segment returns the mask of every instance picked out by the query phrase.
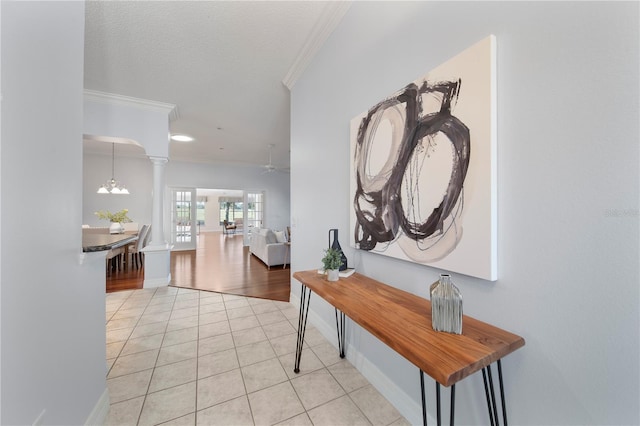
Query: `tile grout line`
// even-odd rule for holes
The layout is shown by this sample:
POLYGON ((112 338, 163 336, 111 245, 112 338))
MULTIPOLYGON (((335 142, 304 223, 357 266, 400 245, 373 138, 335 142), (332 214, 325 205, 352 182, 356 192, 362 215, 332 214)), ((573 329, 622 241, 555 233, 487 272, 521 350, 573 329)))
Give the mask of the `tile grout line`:
MULTIPOLYGON (((107 379, 117 361, 120 357, 130 338, 138 323, 140 319, 139 317, 135 325, 131 328, 131 332, 129 333, 128 334, 124 344, 120 350, 119 349, 118 354, 115 358, 114 362, 111 366, 107 372, 107 379)), ((131 292, 127 297, 121 304, 112 317, 116 315, 133 294, 133 292, 131 292)))
POLYGON ((198 315, 196 337, 196 353, 195 390, 195 401, 194 405, 195 409, 194 414, 194 424, 198 425, 198 401, 199 379, 199 365, 200 343, 200 322, 201 292, 198 292, 198 315))
MULTIPOLYGON (((288 382, 297 398, 300 404, 303 409, 303 412, 308 420, 311 421, 307 408, 305 407, 299 394, 292 382, 293 378, 289 377, 286 371, 286 367, 282 363, 282 362, 276 353, 276 358, 284 372, 288 382)), ((270 338, 267 336, 268 341, 275 353, 275 349, 274 349, 270 338)), ((298 414, 282 421, 290 420, 301 414, 298 414)), ((289 323, 288 319, 285 316, 285 320, 289 323)), ((282 313, 280 309, 278 308, 278 312, 282 313)), ((290 353, 295 355, 295 352, 290 353)), ((261 328, 263 328, 261 323, 261 328)), ((264 328, 263 331, 264 333, 264 328)))
MULTIPOLYGON (((148 383, 146 392, 145 392, 140 410, 136 424, 139 425, 145 405, 151 384, 153 380, 154 372, 155 374, 155 369, 160 352, 160 349, 158 349, 158 353, 152 369, 151 376, 148 383)), ((166 333, 166 329, 168 326, 168 320, 167 325, 163 334, 160 344, 161 349, 166 333)), ((145 312, 150 302, 153 298, 157 291, 157 287, 154 291, 152 296, 149 301, 145 307, 145 312)), ((144 316, 144 310, 142 314, 144 316)), ((175 299, 174 302, 175 304, 175 299)), ((173 310, 173 305, 172 308, 173 310)), ((135 331, 135 326, 134 329, 135 331)))
MULTIPOLYGON (((247 401, 247 405, 249 406, 249 410, 254 426, 256 422, 253 408, 252 407, 249 398, 249 393, 246 386, 246 381, 244 380, 244 376, 242 373, 242 367, 240 364, 239 356, 238 358, 238 362, 240 367, 240 372, 243 382, 244 388, 245 386, 245 397, 247 401)), ((255 311, 247 299, 247 302, 251 310, 256 317, 257 318, 255 311)), ((236 356, 238 356, 237 351, 237 347, 235 344, 235 340, 234 343, 234 347, 236 350, 236 356)), ((261 327, 261 329, 264 334, 264 329, 263 331, 261 327)))
MULTIPOLYGON (((169 324, 171 321, 171 316, 173 313, 177 299, 180 293, 178 288, 173 298, 174 299, 167 322, 160 347, 158 350, 158 354, 155 361, 152 374, 147 388, 139 415, 137 425, 139 425, 146 401, 154 376, 161 350, 162 350, 164 341, 168 332, 169 324)), ((197 399, 198 377, 198 372, 197 367, 198 363, 199 337, 199 313, 198 316, 198 326, 196 344, 196 379, 193 381, 189 381, 184 383, 171 386, 151 393, 155 393, 174 388, 195 382, 196 390, 196 402, 195 400, 196 409, 193 414, 197 416, 197 399)), ((164 419, 160 424, 166 423, 172 421, 189 414, 190 413, 170 419, 164 419)), ((162 367, 178 363, 183 361, 178 361, 166 364, 159 367, 162 367)), ((198 293, 198 314, 199 312, 199 302, 200 298, 198 293)), ((168 345, 167 347, 179 345, 168 345)))
MULTIPOLYGON (((246 300, 252 314, 258 322, 258 326, 265 337, 273 353, 275 358, 285 373, 286 378, 285 381, 268 386, 262 389, 255 390, 251 393, 257 392, 288 382, 301 406, 303 411, 289 418, 280 420, 282 422, 292 419, 304 413, 307 419, 310 421, 309 411, 303 404, 297 389, 293 385, 293 380, 305 375, 291 377, 286 372, 286 368, 281 358, 294 353, 279 355, 274 346, 272 340, 267 334, 264 327, 281 321, 276 321, 272 323, 264 324, 259 319, 256 309, 261 310, 255 307, 261 304, 249 304, 250 298, 246 296, 234 296, 234 298, 240 298, 246 300)), ((340 381, 338 381, 334 373, 329 368, 338 364, 343 360, 338 360, 327 366, 318 354, 305 338, 305 347, 310 350, 319 360, 322 367, 304 374, 311 374, 315 372, 324 371, 336 382, 344 394, 323 402, 312 410, 332 402, 341 398, 346 395, 362 416, 371 424, 373 423, 340 381)), ((202 308, 202 297, 203 292, 196 289, 190 290, 187 294, 193 291, 197 291, 197 311, 196 350, 195 355, 196 361, 195 384, 194 421, 196 425, 200 408, 198 405, 198 396, 200 341, 201 334, 200 332, 202 308)), ((171 318, 178 302, 180 294, 178 289, 173 295, 173 300, 167 323, 166 323, 156 358, 145 394, 143 396, 142 404, 138 415, 136 424, 140 424, 147 399, 153 381, 161 351, 171 322, 171 318)), ((238 364, 238 368, 243 385, 244 391, 244 397, 248 404, 249 412, 255 425, 255 418, 254 411, 249 401, 249 394, 238 352, 238 346, 231 327, 229 327, 229 332, 235 353, 235 358, 238 364)), ((157 296, 157 289, 155 289, 152 295, 146 303, 142 313, 136 322, 114 362, 109 370, 109 372, 113 369, 118 359, 122 356, 122 352, 129 342, 136 328, 140 325, 140 321, 151 304, 152 300, 157 296)), ((284 318, 281 322, 286 323, 292 326, 294 330, 293 334, 298 333, 290 318, 282 312, 284 307, 276 303, 273 311, 262 312, 262 314, 267 314, 271 312, 279 312, 284 318)), ((226 321, 231 325, 229 315, 229 309, 234 307, 228 307, 228 302, 221 293, 216 293, 222 295, 221 299, 224 307, 226 321)), ((115 316, 130 299, 133 293, 130 293, 115 312, 115 316)), ((187 413, 171 419, 162 419, 162 423, 166 423, 191 414, 187 413)), ((352 390, 353 393, 364 388, 368 385, 363 385, 352 390)), ((167 389, 178 387, 192 382, 187 382, 182 384, 170 386, 167 389)), ((389 425, 403 418, 400 414, 400 417, 395 418, 389 425)), ((140 397, 133 397, 122 401, 118 401, 118 403, 134 399, 140 397)), ((210 406, 213 407, 229 401, 224 401, 210 406)), ((244 367, 256 364, 263 361, 256 361, 244 367)), ((190 327, 183 327, 178 330, 186 329, 190 327)), ((279 335, 272 338, 280 337, 279 335)))

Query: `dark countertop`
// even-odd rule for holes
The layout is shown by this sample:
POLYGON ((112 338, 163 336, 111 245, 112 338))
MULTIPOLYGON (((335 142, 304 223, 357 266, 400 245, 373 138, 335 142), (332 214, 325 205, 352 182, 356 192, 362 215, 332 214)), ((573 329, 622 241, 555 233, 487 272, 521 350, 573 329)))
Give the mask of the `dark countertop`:
POLYGON ((84 234, 82 240, 83 252, 90 252, 105 251, 124 246, 137 240, 138 236, 129 234, 84 234))

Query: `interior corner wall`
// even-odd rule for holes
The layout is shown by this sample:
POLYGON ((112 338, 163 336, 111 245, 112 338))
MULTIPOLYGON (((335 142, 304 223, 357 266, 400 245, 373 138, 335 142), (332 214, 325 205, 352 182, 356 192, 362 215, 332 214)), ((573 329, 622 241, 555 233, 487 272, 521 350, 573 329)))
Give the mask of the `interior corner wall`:
MULTIPOLYGON (((349 121, 354 117, 489 34, 497 36, 498 132, 498 281, 490 282, 461 275, 452 276, 463 294, 465 313, 525 337, 526 346, 502 360, 510 422, 523 425, 578 424, 639 424, 639 284, 639 82, 639 2, 355 2, 293 88, 291 98, 291 216, 297 243, 292 251, 292 270, 314 269, 319 267, 329 228, 340 228, 341 243, 351 266, 372 278, 428 298, 428 287, 444 271, 349 248, 349 121)), ((357 326, 347 327, 347 353, 361 354, 358 366, 411 422, 420 422, 419 370, 357 326)), ((488 422, 481 375, 476 374, 457 385, 456 421, 462 425, 488 422)), ((317 296, 310 304, 318 328, 329 331, 335 324, 333 310, 317 296)), ((429 412, 433 414, 435 397, 431 380, 428 387, 429 412)), ((292 293, 299 296, 300 288, 292 281, 292 293)))
POLYGON ((0 310, 2 330, 0 377, 2 416, 0 423, 10 425, 41 424, 77 425, 86 423, 97 424, 104 420, 108 406, 105 357, 106 353, 104 260, 81 265, 82 159, 84 18, 85 2, 2 2, 1 31, 2 104, 1 171, 1 270, 0 283, 2 294, 0 310))

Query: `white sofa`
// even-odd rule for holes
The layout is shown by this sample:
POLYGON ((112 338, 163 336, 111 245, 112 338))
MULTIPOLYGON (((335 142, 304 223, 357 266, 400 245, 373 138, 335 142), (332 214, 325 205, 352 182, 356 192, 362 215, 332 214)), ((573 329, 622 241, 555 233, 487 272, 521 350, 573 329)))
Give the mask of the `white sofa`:
POLYGON ((285 233, 281 230, 281 234, 277 231, 275 232, 270 229, 264 228, 253 228, 250 237, 250 252, 261 260, 269 268, 275 265, 283 265, 290 262, 290 253, 289 246, 285 244, 286 240, 285 233))

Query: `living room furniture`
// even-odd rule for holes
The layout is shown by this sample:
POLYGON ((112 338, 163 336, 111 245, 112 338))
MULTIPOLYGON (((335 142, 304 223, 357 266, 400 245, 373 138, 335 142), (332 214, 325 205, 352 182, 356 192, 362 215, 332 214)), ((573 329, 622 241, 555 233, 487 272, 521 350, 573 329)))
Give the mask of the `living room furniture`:
POLYGON ((257 257, 269 268, 275 265, 284 265, 289 262, 290 253, 286 244, 286 240, 282 231, 282 236, 279 241, 277 234, 273 230, 266 228, 252 228, 250 239, 250 253, 257 257))
MULTIPOLYGON (((283 265, 283 269, 286 269, 287 264, 287 260, 290 259, 290 252, 291 242, 287 241, 284 243, 286 247, 285 262, 283 265)), ((289 261, 290 263, 290 260, 289 261)))
POLYGON ((225 220, 223 220, 223 234, 235 234, 237 227, 235 224, 236 223, 230 223, 229 221, 225 220))
POLYGON ((507 425, 507 415, 501 361, 503 357, 524 346, 525 340, 521 337, 468 316, 463 316, 462 335, 434 331, 431 322, 431 304, 428 300, 382 283, 358 273, 331 283, 317 270, 294 272, 293 277, 302 284, 296 353, 294 372, 299 372, 311 292, 316 293, 336 309, 336 323, 338 334, 338 347, 341 357, 345 357, 345 315, 419 368, 422 398, 423 422, 426 426, 427 416, 424 377, 425 372, 436 381, 437 421, 441 425, 440 394, 440 384, 451 388, 450 424, 454 425, 455 391, 456 383, 478 371, 482 371, 491 426, 499 424, 496 394, 494 388, 491 364, 496 363, 497 367, 503 423, 507 425))

